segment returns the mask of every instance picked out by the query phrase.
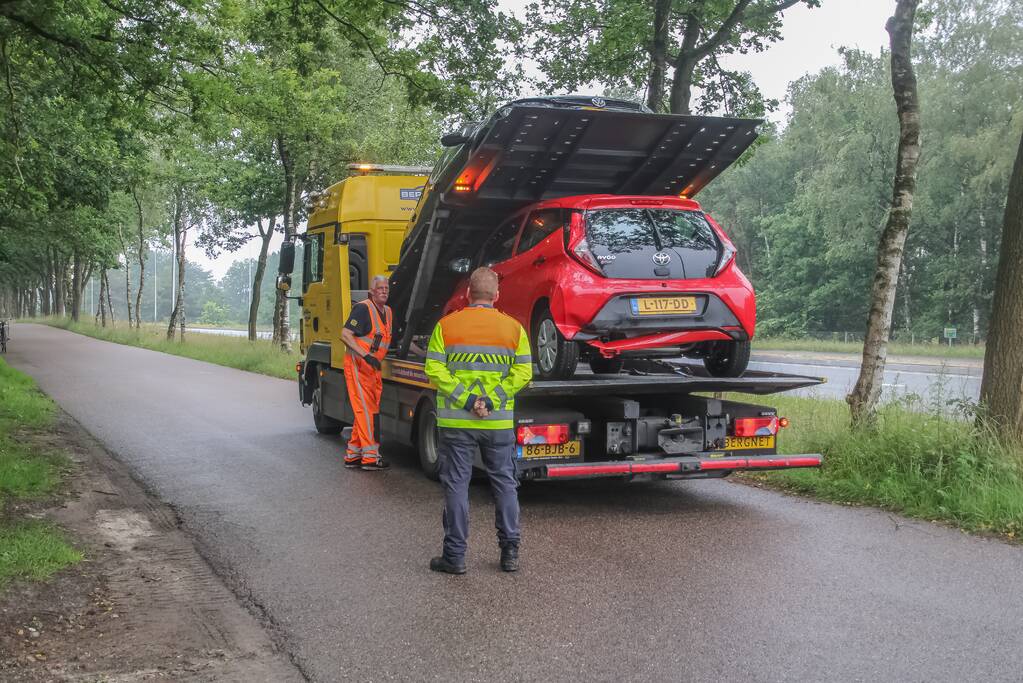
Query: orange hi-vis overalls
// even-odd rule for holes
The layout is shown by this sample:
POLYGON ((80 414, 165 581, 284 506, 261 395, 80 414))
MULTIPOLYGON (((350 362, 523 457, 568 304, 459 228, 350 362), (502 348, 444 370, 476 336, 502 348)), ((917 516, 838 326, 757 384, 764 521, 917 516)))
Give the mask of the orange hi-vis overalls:
MULTIPOLYGON (((380 458, 376 419, 379 412, 382 383, 381 373, 373 368, 349 349, 344 359, 344 372, 349 399, 354 413, 354 422, 345 457, 346 462, 374 463, 380 458)), ((365 335, 354 338, 360 349, 382 361, 390 345, 392 330, 392 311, 385 305, 383 318, 372 301, 366 300, 355 304, 367 306, 373 328, 365 335)))

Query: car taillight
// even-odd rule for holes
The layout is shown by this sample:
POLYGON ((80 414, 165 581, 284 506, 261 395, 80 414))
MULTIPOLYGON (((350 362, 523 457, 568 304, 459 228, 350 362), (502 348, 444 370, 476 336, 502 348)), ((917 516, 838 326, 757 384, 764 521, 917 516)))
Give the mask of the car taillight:
POLYGON ((572 256, 582 264, 597 274, 603 276, 604 272, 599 262, 591 252, 586 235, 582 212, 577 211, 572 213, 569 226, 567 247, 572 256))
POLYGON ((726 243, 723 246, 721 257, 713 276, 719 275, 734 259, 737 250, 732 246, 726 243))
POLYGON ((734 436, 739 437, 748 437, 757 436, 776 435, 779 427, 779 419, 775 416, 770 417, 744 418, 735 418, 733 426, 734 436))
POLYGON ((562 444, 568 442, 570 436, 568 424, 543 424, 541 425, 523 425, 518 427, 516 431, 516 437, 518 445, 535 444, 562 444))

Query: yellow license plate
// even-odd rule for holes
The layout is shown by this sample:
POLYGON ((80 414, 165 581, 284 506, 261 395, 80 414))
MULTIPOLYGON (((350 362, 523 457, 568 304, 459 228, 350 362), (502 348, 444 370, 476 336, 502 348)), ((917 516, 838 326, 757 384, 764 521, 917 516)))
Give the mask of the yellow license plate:
POLYGON ((656 297, 638 298, 633 300, 633 313, 640 315, 693 314, 697 312, 697 302, 696 297, 688 296, 680 296, 678 297, 656 297))
POLYGON ((527 444, 522 446, 522 458, 558 458, 579 456, 581 453, 581 441, 576 440, 560 444, 527 444))
POLYGON ((770 436, 737 437, 731 436, 726 437, 725 450, 731 450, 760 449, 773 449, 775 445, 775 438, 773 435, 770 436))

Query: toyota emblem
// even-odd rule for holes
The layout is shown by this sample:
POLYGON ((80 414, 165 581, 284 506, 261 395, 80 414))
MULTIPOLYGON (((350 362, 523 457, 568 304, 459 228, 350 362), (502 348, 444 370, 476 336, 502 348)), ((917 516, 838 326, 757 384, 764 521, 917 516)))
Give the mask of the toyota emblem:
POLYGON ((665 266, 671 261, 671 257, 669 253, 663 251, 659 251, 652 256, 652 259, 655 265, 661 266, 665 266))
POLYGON ((592 104, 596 107, 602 108, 606 106, 606 102, 604 98, 599 97, 595 97, 591 99, 592 104))

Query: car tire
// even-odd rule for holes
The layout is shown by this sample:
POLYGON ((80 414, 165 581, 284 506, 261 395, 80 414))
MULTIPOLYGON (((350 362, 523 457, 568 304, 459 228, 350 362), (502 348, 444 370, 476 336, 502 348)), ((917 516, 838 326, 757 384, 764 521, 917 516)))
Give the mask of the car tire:
POLYGON ((745 373, 750 359, 751 343, 748 339, 744 341, 720 341, 711 343, 709 352, 704 358, 704 365, 710 375, 716 377, 738 377, 745 373))
POLYGON ((589 359, 589 364, 591 371, 595 374, 620 374, 624 367, 624 360, 620 357, 608 359, 601 356, 594 356, 589 359))
POLYGON ((557 328, 549 309, 545 306, 537 311, 534 317, 532 327, 532 351, 540 379, 568 379, 575 374, 579 358, 579 349, 576 342, 566 340, 557 328))
POLYGON ((328 435, 336 435, 341 431, 342 423, 328 416, 322 412, 321 388, 317 387, 313 392, 312 399, 312 408, 314 425, 318 433, 328 435))
POLYGON ((416 426, 416 442, 421 468, 427 478, 435 481, 439 480, 440 465, 436 407, 431 401, 425 401, 417 413, 416 426))

